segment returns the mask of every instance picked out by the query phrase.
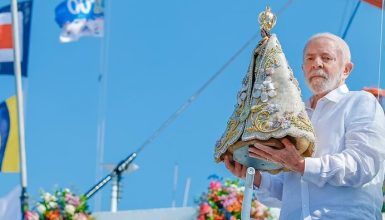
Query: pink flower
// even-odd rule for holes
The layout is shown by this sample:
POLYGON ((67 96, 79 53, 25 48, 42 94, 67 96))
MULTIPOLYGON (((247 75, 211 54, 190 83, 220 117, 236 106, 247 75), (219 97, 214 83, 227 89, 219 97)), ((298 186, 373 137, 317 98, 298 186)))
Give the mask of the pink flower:
POLYGON ((27 211, 25 214, 25 219, 28 220, 39 220, 39 215, 36 213, 31 211, 27 211))
POLYGON ((76 220, 88 220, 88 216, 86 214, 82 213, 77 213, 75 214, 73 219, 76 220))
POLYGON ((204 204, 201 204, 200 209, 200 213, 202 214, 206 214, 212 211, 211 207, 206 203, 202 203, 204 204))
POLYGON ((209 188, 212 190, 217 190, 221 188, 221 183, 216 181, 212 181, 210 184, 209 188))
POLYGON ((231 205, 236 202, 236 198, 234 197, 229 197, 225 199, 224 200, 222 203, 224 207, 230 206, 231 205))
POLYGON ((65 200, 67 203, 76 207, 80 204, 80 199, 76 196, 75 196, 70 193, 69 193, 65 195, 65 200))

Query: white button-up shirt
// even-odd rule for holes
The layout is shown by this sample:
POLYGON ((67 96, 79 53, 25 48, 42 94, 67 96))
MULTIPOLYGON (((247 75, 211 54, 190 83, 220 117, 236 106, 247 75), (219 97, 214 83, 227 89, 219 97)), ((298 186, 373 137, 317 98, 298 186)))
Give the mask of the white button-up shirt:
POLYGON ((314 110, 308 106, 307 110, 316 134, 315 153, 312 158, 305 158, 305 169, 303 175, 293 172, 284 172, 277 175, 271 175, 263 172, 261 184, 257 192, 257 197, 262 201, 266 201, 266 197, 271 197, 281 201, 281 208, 280 219, 296 220, 305 219, 381 219, 381 209, 383 201, 382 187, 384 176, 383 162, 385 158, 385 118, 383 109, 372 94, 361 91, 349 91, 346 85, 342 85, 319 100, 314 110))

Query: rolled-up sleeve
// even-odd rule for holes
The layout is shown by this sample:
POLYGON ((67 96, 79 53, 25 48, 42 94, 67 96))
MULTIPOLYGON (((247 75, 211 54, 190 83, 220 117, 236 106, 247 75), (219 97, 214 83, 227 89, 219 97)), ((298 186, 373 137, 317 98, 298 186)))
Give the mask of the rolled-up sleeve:
POLYGON ((385 120, 384 111, 374 97, 364 96, 356 102, 354 107, 346 116, 344 144, 341 148, 343 149, 340 153, 323 155, 317 158, 305 158, 305 170, 303 175, 303 179, 313 183, 320 187, 327 183, 336 186, 344 186, 359 187, 371 181, 377 174, 385 158, 385 120))

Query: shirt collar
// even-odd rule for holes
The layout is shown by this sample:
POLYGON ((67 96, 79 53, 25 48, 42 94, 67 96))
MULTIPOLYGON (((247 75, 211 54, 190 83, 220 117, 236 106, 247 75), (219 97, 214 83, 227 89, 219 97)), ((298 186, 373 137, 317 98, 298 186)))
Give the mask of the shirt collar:
POLYGON ((343 96, 349 92, 349 90, 346 84, 344 84, 333 90, 324 96, 327 99, 333 102, 339 102, 343 96))
MULTIPOLYGON (((346 84, 344 84, 331 91, 323 97, 333 102, 339 102, 344 95, 349 92, 349 90, 346 84)), ((305 106, 307 110, 311 110, 311 98, 305 102, 305 106)))

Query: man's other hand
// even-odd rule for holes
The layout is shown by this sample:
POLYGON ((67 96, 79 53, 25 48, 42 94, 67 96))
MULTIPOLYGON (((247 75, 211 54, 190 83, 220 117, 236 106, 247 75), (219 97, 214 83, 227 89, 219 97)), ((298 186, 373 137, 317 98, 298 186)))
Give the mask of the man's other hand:
POLYGON ((249 156, 256 158, 274 162, 281 164, 288 169, 299 173, 303 174, 305 166, 305 161, 303 157, 299 153, 293 143, 287 138, 283 138, 281 141, 285 148, 279 149, 275 149, 268 146, 257 143, 253 146, 249 147, 249 156))
MULTIPOLYGON (((228 170, 235 176, 239 178, 245 179, 246 177, 247 167, 235 161, 234 161, 232 157, 228 155, 225 155, 224 160, 225 165, 228 170)), ((259 187, 261 180, 261 175, 259 171, 257 170, 256 169, 254 180, 254 185, 258 187, 259 187)))

